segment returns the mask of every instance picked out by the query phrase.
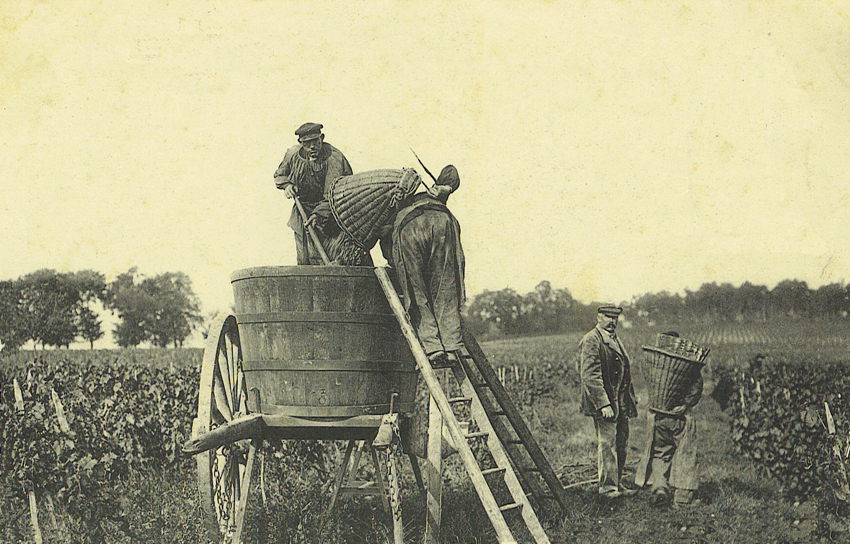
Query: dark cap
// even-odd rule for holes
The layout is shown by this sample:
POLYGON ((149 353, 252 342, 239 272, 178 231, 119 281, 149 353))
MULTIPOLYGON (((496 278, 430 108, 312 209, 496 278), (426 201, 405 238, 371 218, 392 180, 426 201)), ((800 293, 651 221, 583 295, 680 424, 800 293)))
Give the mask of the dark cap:
POLYGON ((323 125, 309 122, 300 126, 295 132, 298 137, 298 141, 302 142, 320 137, 323 125))
POLYGON ((451 187, 453 193, 458 189, 460 182, 458 171, 453 165, 448 165, 443 168, 436 181, 436 185, 443 185, 451 187))
POLYGON ((605 315, 609 317, 618 317, 622 313, 623 309, 612 304, 605 304, 597 308, 597 312, 601 314, 605 315))

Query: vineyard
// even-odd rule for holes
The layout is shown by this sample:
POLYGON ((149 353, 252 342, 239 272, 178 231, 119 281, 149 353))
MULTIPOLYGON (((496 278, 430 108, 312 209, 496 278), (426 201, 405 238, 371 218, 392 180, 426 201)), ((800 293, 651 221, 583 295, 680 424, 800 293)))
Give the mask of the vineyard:
MULTIPOLYGON (((761 541, 808 541, 846 538, 842 501, 841 454, 846 455, 848 428, 846 392, 850 379, 846 364, 850 339, 840 327, 814 327, 802 335, 799 330, 725 326, 717 329, 694 327, 679 332, 713 349, 706 376, 706 394, 696 413, 704 422, 700 496, 705 505, 692 514, 653 511, 644 499, 601 512, 590 487, 579 485, 595 475, 592 427, 577 411, 578 376, 573 361, 580 334, 497 340, 482 345, 556 471, 567 486, 577 509, 564 520, 551 513, 544 521, 555 542, 629 541, 666 542, 679 538, 683 526, 695 542, 748 541, 761 541), (722 406, 708 396, 721 381, 730 392, 722 406), (816 504, 816 514, 802 514, 794 504, 816 504), (834 434, 829 434, 825 402, 829 407, 834 434), (805 533, 798 522, 816 516, 805 533), (659 519, 658 527, 646 527, 647 519, 659 519)), ((200 350, 123 350, 94 352, 23 352, 0 362, 0 466, 3 474, 0 511, 0 542, 34 542, 29 503, 34 502, 44 542, 205 542, 198 503, 194 460, 179 453, 196 413, 200 350)), ((320 514, 341 454, 339 443, 291 442, 264 446, 259 467, 263 484, 250 500, 247 539, 252 542, 386 542, 389 528, 379 503, 350 499, 340 504, 334 523, 325 523, 320 514)), ((460 470, 453 470, 450 459, 444 498, 444 540, 466 542, 493 542, 487 520, 460 470)), ((424 505, 408 468, 403 468, 403 513, 410 542, 421 538, 424 505)), ((621 333, 633 360, 639 400, 645 407, 641 349, 660 330, 631 328, 621 333)), ((641 446, 645 416, 633 421, 632 456, 641 446)))

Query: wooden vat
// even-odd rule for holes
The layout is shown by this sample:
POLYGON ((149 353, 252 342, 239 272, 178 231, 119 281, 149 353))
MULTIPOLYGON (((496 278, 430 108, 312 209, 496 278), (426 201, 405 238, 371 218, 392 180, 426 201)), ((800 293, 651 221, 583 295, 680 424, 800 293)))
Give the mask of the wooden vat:
POLYGON ((271 415, 302 419, 311 424, 333 421, 336 428, 344 427, 349 420, 354 427, 362 427, 365 421, 379 423, 377 416, 389 412, 391 394, 396 392, 393 411, 408 413, 413 409, 418 375, 414 360, 372 269, 368 267, 311 266, 257 267, 235 271, 231 276, 250 411, 271 415))

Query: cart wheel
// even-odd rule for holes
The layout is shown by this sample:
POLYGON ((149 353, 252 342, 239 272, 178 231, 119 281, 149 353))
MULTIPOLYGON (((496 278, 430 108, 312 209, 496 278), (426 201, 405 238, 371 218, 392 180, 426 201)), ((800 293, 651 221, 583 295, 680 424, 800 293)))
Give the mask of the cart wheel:
MULTIPOLYGON (((193 438, 248 413, 247 404, 247 392, 242 365, 242 350, 235 316, 220 315, 214 321, 205 347, 200 379, 198 417, 193 427, 193 438)), ((254 455, 254 448, 249 448, 250 440, 242 440, 196 455, 201 504, 206 514, 205 521, 210 538, 216 541, 230 542, 233 536, 241 533, 242 515, 237 516, 237 508, 243 487, 249 485, 251 476, 246 470, 246 466, 252 466, 248 459, 254 455)))

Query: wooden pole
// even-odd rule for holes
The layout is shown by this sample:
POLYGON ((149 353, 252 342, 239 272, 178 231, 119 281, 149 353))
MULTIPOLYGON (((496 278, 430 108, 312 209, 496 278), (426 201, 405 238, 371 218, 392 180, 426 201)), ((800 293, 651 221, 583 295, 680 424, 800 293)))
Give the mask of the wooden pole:
POLYGON ((250 490, 254 461, 257 450, 261 447, 263 438, 254 438, 250 445, 243 478, 244 484, 241 490, 241 494, 238 500, 235 516, 235 530, 231 540, 233 544, 242 544, 242 533, 244 526, 245 513, 250 490))
POLYGON ((15 401, 15 409, 20 412, 24 411, 24 403, 21 389, 19 384, 17 378, 13 378, 13 385, 15 401))
MULTIPOLYGON (((43 540, 42 534, 39 525, 38 520, 37 501, 33 489, 28 492, 29 505, 31 522, 33 529, 35 544, 42 544, 43 540)), ((13 385, 15 400, 15 409, 20 412, 24 412, 24 403, 22 393, 17 378, 13 378, 13 385)))
POLYGON ((325 251, 321 242, 312 226, 306 226, 308 218, 297 194, 294 198, 295 203, 304 224, 320 255, 322 260, 325 265, 331 265, 330 261, 325 251))
POLYGON ((62 432, 72 437, 75 433, 71 429, 67 420, 63 406, 55 390, 51 388, 51 397, 62 432))
POLYGON ((425 470, 427 495, 426 496, 426 515, 425 544, 440 544, 442 474, 441 470, 442 452, 442 435, 443 421, 437 404, 433 396, 429 396, 429 417, 426 466, 425 470))

